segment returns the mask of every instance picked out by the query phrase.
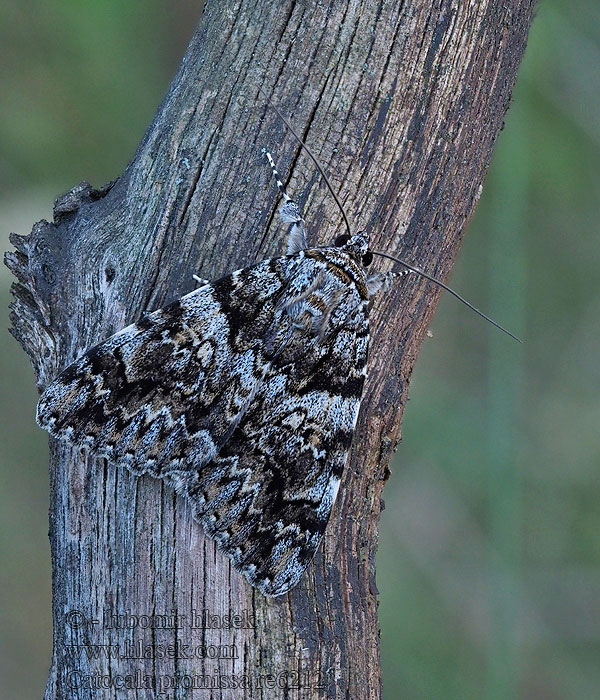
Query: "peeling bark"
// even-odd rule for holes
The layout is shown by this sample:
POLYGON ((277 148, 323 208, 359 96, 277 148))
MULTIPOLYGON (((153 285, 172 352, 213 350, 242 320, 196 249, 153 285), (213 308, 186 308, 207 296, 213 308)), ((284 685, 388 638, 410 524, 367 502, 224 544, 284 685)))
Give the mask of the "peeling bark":
MULTIPOLYGON (((6 262, 17 278, 12 309, 13 332, 31 358, 40 388, 85 349, 153 309, 193 289, 193 272, 209 279, 281 252, 285 233, 276 216, 278 198, 260 149, 272 151, 289 190, 303 206, 312 244, 330 242, 342 229, 340 216, 314 168, 260 96, 259 84, 291 118, 330 176, 356 230, 367 229, 373 247, 399 256, 444 279, 452 266, 466 222, 475 205, 510 98, 533 13, 533 0, 338 1, 269 3, 258 0, 219 3, 209 0, 174 81, 131 163, 117 181, 97 190, 84 182, 56 201, 54 222, 39 222, 28 237, 13 236, 6 262)), ((268 601, 246 584, 192 519, 188 506, 159 481, 133 475, 51 440, 50 534, 53 566, 54 653, 45 699, 189 697, 237 698, 380 698, 380 683, 375 558, 382 490, 397 439, 411 371, 438 298, 438 289, 410 276, 374 304, 369 376, 353 450, 323 546, 299 587, 281 598, 268 601), (89 658, 68 646, 79 644, 119 645, 119 655, 142 650, 147 658, 89 658), (169 626, 142 627, 142 616, 173 615, 169 626), (188 684, 233 685, 235 679, 244 687, 189 691, 188 684), (152 679, 157 691, 140 688, 152 679)))

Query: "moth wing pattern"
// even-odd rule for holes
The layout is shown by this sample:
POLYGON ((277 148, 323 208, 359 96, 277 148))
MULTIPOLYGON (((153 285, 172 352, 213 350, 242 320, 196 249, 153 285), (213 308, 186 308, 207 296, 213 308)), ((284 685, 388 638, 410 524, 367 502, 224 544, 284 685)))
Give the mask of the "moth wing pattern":
MULTIPOLYGON (((188 479, 184 491, 192 503, 194 515, 246 579, 268 597, 280 595, 296 585, 313 557, 322 539, 338 489, 351 443, 362 394, 368 348, 368 306, 365 294, 336 281, 325 295, 338 300, 325 310, 327 327, 316 332, 297 327, 273 359, 251 404, 238 425, 215 459, 188 479)), ((295 279, 316 279, 322 272, 325 279, 312 292, 321 292, 333 276, 326 265, 309 259, 304 265, 309 270, 295 269, 295 279)), ((302 304, 294 313, 302 317, 302 304)))
POLYGON ((136 473, 148 473, 178 483, 184 474, 210 461, 216 454, 247 407, 268 366, 262 351, 262 337, 273 313, 282 282, 269 268, 267 260, 253 267, 223 277, 212 285, 205 285, 164 308, 150 313, 91 349, 70 365, 46 388, 38 403, 37 422, 54 436, 85 447, 96 454, 126 466, 136 473), (242 316, 247 333, 234 330, 242 316))
POLYGON ((344 252, 331 249, 308 249, 237 271, 199 289, 163 309, 150 313, 87 352, 62 372, 45 390, 38 404, 37 421, 52 434, 135 471, 163 478, 190 499, 194 516, 245 578, 269 597, 283 594, 298 582, 322 539, 348 454, 362 394, 368 346, 368 288, 363 269, 344 252))

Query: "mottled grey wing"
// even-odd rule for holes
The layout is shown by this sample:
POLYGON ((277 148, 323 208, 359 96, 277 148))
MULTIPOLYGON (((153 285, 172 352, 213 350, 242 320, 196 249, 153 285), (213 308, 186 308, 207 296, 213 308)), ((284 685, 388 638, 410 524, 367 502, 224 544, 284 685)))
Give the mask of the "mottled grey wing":
POLYGON ((367 302, 356 298, 354 310, 340 319, 338 325, 333 318, 324 337, 307 337, 300 331, 274 359, 242 419, 215 459, 195 473, 184 489, 192 504, 194 515, 247 580, 267 596, 280 596, 295 585, 312 559, 322 539, 337 492, 355 426, 364 382, 368 343, 367 302))
POLYGON ((266 261, 224 277, 189 294, 165 308, 148 314, 87 352, 62 372, 45 390, 40 399, 37 412, 38 423, 56 437, 87 446, 91 451, 128 467, 137 473, 149 472, 179 484, 181 473, 209 462, 228 438, 251 401, 268 367, 263 350, 281 290, 285 286, 284 268, 279 260, 266 261))

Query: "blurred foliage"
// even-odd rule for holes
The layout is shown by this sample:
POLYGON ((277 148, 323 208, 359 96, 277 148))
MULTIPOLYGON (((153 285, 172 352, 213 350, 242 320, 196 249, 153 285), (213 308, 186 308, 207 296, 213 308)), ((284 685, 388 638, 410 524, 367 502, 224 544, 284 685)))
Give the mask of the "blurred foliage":
POLYGON ((582 1, 540 3, 515 93, 481 198, 451 283, 525 340, 521 347, 481 323, 449 298, 443 299, 415 370, 394 472, 386 489, 378 574, 381 596, 384 684, 386 698, 597 698, 600 679, 600 452, 599 287, 598 211, 600 187, 600 5, 582 1))
MULTIPOLYGON (((599 288, 598 208, 600 188, 600 6, 593 0, 548 0, 540 4, 519 81, 480 203, 451 282, 458 289, 525 340, 520 347, 445 297, 417 364, 393 474, 386 488, 378 566, 385 698, 592 698, 600 685, 600 449, 599 288)), ((167 87, 197 19, 198 3, 145 3, 6 0, 0 36, 8 66, 0 77, 3 99, 0 114, 0 227, 5 250, 9 230, 27 234, 34 220, 51 217, 52 197, 85 178, 97 185, 114 178, 130 159, 167 87)), ((2 694, 17 700, 41 696, 50 659, 51 637, 46 438, 34 425, 35 393, 31 370, 17 343, 4 330, 0 336, 3 393, 0 420, 0 539, 2 607, 2 694)), ((4 329, 10 277, 2 268, 0 290, 4 329)))

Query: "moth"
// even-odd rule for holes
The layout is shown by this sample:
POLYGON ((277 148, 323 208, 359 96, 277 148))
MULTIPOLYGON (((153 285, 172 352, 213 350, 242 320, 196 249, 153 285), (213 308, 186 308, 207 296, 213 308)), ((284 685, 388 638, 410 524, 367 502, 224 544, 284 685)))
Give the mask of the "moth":
MULTIPOLYGON (((280 596, 298 583, 323 538, 350 449, 365 380, 369 338, 369 303, 398 273, 367 273, 374 255, 364 234, 342 234, 326 247, 308 247, 305 222, 298 206, 287 194, 270 155, 266 154, 284 200, 279 214, 288 227, 286 254, 236 271, 202 286, 162 309, 152 311, 83 354, 47 386, 37 405, 37 422, 53 436, 84 447, 92 453, 141 474, 159 477, 190 501, 193 516, 251 585, 267 596, 280 596)), ((323 171, 306 146, 301 142, 323 175, 323 171)), ((405 267, 431 279, 417 268, 405 267)))

